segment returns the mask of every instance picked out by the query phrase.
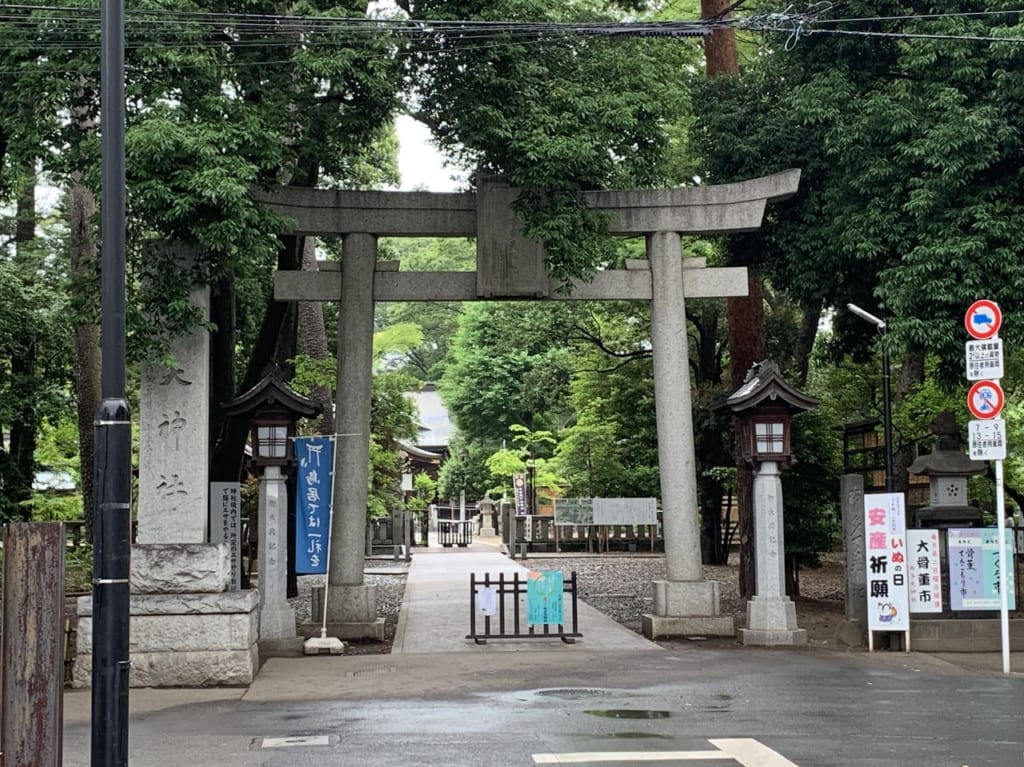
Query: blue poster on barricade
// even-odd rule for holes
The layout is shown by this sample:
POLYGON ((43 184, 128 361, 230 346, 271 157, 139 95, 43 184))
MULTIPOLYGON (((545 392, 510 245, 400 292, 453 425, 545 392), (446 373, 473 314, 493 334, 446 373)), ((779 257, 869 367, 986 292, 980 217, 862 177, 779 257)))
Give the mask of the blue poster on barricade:
POLYGON ((325 574, 327 570, 327 555, 333 479, 333 437, 295 437, 295 455, 298 462, 296 496, 296 549, 295 554, 296 574, 325 574))
POLYGON ((526 600, 528 625, 560 625, 564 623, 563 599, 563 573, 559 571, 530 571, 527 575, 527 596, 526 600))

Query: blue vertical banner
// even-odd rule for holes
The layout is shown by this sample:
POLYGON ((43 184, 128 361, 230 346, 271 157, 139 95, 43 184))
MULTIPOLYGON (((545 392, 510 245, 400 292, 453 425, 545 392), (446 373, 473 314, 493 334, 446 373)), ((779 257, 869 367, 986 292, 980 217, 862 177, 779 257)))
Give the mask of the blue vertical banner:
POLYGON ((295 554, 296 574, 325 574, 327 570, 327 555, 333 479, 333 439, 329 437, 295 437, 295 455, 298 462, 296 496, 296 549, 295 554))
POLYGON ((563 573, 559 571, 529 571, 527 575, 527 589, 526 600, 528 625, 560 625, 564 623, 563 599, 563 573))

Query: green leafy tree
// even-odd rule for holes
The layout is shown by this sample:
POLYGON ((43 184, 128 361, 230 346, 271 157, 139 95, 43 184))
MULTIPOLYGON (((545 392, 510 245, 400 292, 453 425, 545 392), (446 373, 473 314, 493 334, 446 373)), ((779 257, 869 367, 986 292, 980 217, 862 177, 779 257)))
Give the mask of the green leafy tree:
POLYGON ((450 348, 445 374, 439 383, 439 391, 460 432, 467 441, 493 449, 499 446, 513 424, 520 424, 531 430, 544 429, 557 430, 570 415, 567 400, 569 376, 568 353, 564 344, 570 329, 569 308, 550 304, 502 303, 480 303, 468 306, 450 348))
MULTIPOLYGON (((671 128, 688 105, 681 83, 685 65, 695 60, 696 46, 674 40, 589 37, 576 34, 544 33, 530 40, 499 29, 487 34, 487 46, 481 47, 479 33, 454 30, 411 47, 408 68, 415 87, 415 116, 430 127, 439 145, 465 167, 527 189, 518 202, 518 212, 529 233, 546 244, 549 269, 556 279, 588 275, 613 252, 603 235, 604 219, 583 207, 579 193, 583 190, 654 185, 665 180, 664 154, 671 141, 671 128)), ((398 4, 414 18, 435 20, 470 19, 487 21, 576 22, 621 19, 622 11, 616 4, 599 2, 565 4, 548 0, 459 0, 403 0, 398 4)))

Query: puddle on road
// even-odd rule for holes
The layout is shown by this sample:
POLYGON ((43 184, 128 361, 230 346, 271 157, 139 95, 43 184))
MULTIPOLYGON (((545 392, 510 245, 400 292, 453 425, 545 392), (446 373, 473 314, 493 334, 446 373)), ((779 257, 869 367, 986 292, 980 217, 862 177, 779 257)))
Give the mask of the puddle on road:
POLYGON ((663 719, 671 717, 670 711, 658 710, 607 709, 595 709, 593 710, 584 710, 585 714, 608 718, 621 719, 663 719))

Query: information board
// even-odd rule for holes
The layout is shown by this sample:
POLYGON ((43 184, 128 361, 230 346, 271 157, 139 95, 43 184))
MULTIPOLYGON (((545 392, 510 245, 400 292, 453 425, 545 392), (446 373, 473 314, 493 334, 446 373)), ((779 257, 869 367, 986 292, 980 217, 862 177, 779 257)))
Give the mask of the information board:
POLYGON ((528 571, 527 576, 527 592, 526 597, 527 625, 560 625, 564 623, 563 591, 564 581, 563 573, 559 571, 528 571))
POLYGON ((935 529, 907 529, 909 589, 909 604, 911 613, 941 613, 943 600, 939 530, 935 529))
POLYGON ((228 546, 230 557, 231 590, 239 590, 241 586, 241 527, 240 482, 210 482, 210 543, 223 543, 228 546))
POLYGON ((594 498, 557 498, 554 502, 554 521, 555 525, 572 526, 586 526, 594 524, 594 498))
MULTIPOLYGON (((969 528, 965 529, 948 529, 947 534, 948 565, 950 589, 950 605, 952 610, 1001 610, 1000 588, 1003 563, 998 540, 998 528, 969 528)), ((1008 610, 1015 610, 1015 582, 1012 558, 1013 544, 1012 531, 1006 530, 1005 545, 1009 557, 1006 565, 1008 610)))
POLYGON ((909 631, 909 606, 908 573, 904 498, 901 492, 864 495, 865 531, 865 562, 867 578, 868 629, 874 631, 909 631))

